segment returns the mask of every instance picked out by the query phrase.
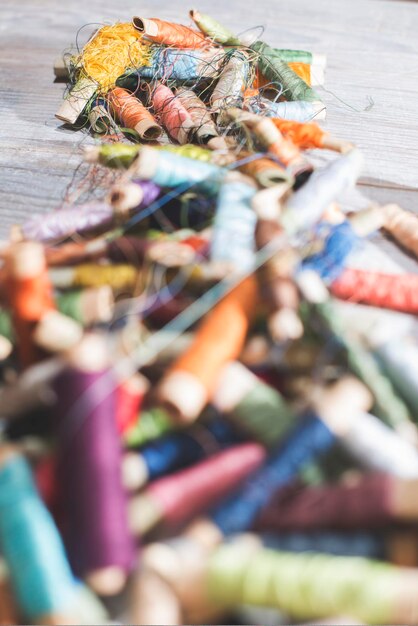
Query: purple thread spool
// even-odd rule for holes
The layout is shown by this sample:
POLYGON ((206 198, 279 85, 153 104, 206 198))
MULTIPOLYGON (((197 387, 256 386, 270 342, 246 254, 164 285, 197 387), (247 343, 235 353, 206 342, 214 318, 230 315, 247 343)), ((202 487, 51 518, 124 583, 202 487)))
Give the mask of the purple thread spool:
POLYGON ((72 566, 77 574, 85 577, 94 590, 103 595, 114 595, 124 586, 127 573, 133 568, 135 557, 134 543, 128 527, 126 498, 121 481, 121 452, 115 417, 115 381, 107 368, 107 353, 102 338, 90 334, 69 354, 69 367, 56 379, 55 388, 58 399, 57 406, 59 477, 61 487, 62 507, 65 512, 65 527, 63 532, 72 566))

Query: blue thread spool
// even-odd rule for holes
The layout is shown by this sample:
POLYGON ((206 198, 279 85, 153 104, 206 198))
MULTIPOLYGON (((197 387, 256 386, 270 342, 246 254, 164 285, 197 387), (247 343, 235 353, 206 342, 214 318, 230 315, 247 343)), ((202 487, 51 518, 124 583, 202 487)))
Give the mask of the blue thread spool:
POLYGON ((52 614, 62 616, 73 612, 75 587, 60 536, 50 515, 37 494, 29 466, 23 457, 15 455, 8 458, 0 469, 0 547, 9 568, 12 582, 21 610, 28 619, 39 620, 52 614))
POLYGON ((270 456, 263 466, 250 477, 239 490, 235 492, 212 513, 211 518, 224 535, 228 535, 248 530, 252 525, 258 513, 267 503, 270 497, 278 487, 284 485, 292 479, 302 467, 327 450, 334 444, 335 438, 333 434, 321 420, 314 415, 310 415, 302 420, 292 431, 281 446, 270 456))
POLYGON ((249 99, 248 103, 253 113, 269 117, 279 118, 291 121, 295 121, 304 123, 317 119, 322 119, 324 116, 321 111, 325 111, 325 106, 321 103, 301 101, 283 102, 275 102, 263 97, 259 96, 249 99))
POLYGON ((228 175, 220 189, 214 222, 211 246, 211 260, 216 261, 227 261, 243 272, 249 271, 254 267, 255 251, 255 229, 257 217, 250 203, 255 193, 255 188, 243 181, 243 177, 236 173, 228 175))
POLYGON ((226 172, 222 169, 215 165, 184 157, 165 151, 157 150, 147 146, 144 146, 141 151, 136 162, 136 175, 141 179, 151 180, 161 187, 176 188, 180 186, 184 187, 183 191, 196 184, 201 191, 213 196, 218 192, 220 182, 226 172))
POLYGON ((206 424, 202 423, 184 431, 170 433, 154 442, 151 442, 142 448, 135 454, 138 458, 138 470, 135 475, 135 465, 134 460, 130 461, 128 466, 129 476, 129 487, 138 488, 144 484, 169 473, 194 464, 241 440, 241 438, 225 419, 218 417, 211 420, 206 424))
POLYGON ((193 83, 200 78, 215 74, 218 68, 219 63, 224 56, 224 52, 220 50, 215 57, 211 58, 205 51, 189 49, 180 49, 164 47, 154 48, 151 66, 138 68, 137 72, 141 78, 165 80, 171 80, 180 82, 193 83))
POLYGON ((321 251, 305 259, 302 264, 302 270, 312 270, 318 273, 322 279, 331 284, 341 274, 345 267, 345 262, 347 258, 354 249, 358 241, 357 236, 348 222, 344 222, 335 226, 323 222, 318 225, 318 236, 325 236, 324 246, 321 251))

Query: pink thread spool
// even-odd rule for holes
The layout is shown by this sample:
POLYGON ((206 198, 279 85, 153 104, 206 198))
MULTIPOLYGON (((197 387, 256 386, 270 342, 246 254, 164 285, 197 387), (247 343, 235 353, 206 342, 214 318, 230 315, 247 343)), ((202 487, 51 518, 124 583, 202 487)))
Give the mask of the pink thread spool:
POLYGON ((194 128, 194 123, 192 118, 180 101, 166 85, 159 84, 155 90, 152 97, 153 108, 170 135, 172 137, 181 144, 186 144, 190 134, 194 128))

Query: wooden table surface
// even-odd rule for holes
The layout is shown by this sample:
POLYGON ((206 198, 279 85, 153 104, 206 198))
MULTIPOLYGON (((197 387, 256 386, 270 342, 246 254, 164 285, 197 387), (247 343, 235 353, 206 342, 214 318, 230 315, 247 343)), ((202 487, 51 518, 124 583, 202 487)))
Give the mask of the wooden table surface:
MULTIPOLYGON (((396 201, 411 209, 418 209, 418 3, 393 0, 264 0, 257 2, 230 0, 200 0, 195 7, 208 12, 237 32, 257 26, 265 27, 263 38, 274 46, 305 49, 328 55, 325 89, 319 88, 329 110, 324 126, 338 136, 352 140, 363 150, 367 164, 361 182, 361 192, 380 201, 396 201)), ((63 50, 75 43, 77 31, 87 24, 130 20, 133 14, 187 22, 190 3, 183 0, 174 3, 126 0, 121 4, 108 0, 0 0, 0 191, 1 237, 6 234, 11 224, 19 222, 32 213, 50 210, 60 205, 81 161, 82 145, 92 140, 79 132, 74 132, 55 119, 54 114, 60 104, 65 84, 54 82, 53 63, 63 50)), ((92 25, 81 31, 80 41, 84 41, 92 25)), ((356 206, 358 197, 348 200, 356 206)))

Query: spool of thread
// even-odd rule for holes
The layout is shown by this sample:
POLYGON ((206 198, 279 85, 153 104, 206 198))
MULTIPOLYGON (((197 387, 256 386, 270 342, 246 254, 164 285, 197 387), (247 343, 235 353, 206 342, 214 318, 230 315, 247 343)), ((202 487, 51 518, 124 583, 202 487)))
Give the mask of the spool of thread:
POLYGON ((10 314, 5 310, 0 310, 0 361, 7 359, 13 350, 14 336, 10 314))
POLYGON ((220 189, 217 201, 217 207, 214 220, 211 247, 211 260, 228 262, 237 270, 244 273, 252 270, 255 261, 254 236, 257 218, 251 206, 251 201, 255 193, 255 188, 251 180, 241 174, 236 172, 227 174, 220 189))
MULTIPOLYGON (((410 433, 410 420, 408 408, 397 395, 390 381, 384 374, 374 356, 361 345, 350 333, 329 299, 315 305, 316 310, 336 338, 341 346, 345 351, 350 369, 363 381, 374 395, 374 409, 383 420, 393 427, 401 431, 404 427, 410 433)), ((313 275, 309 272, 309 278, 312 287, 314 283, 313 275)))
POLYGON ((97 324, 107 323, 112 319, 114 310, 114 299, 112 289, 107 284, 99 287, 61 293, 56 296, 56 302, 59 311, 65 315, 73 319, 83 326, 88 327, 97 324))
POLYGON ((202 460, 239 441, 240 437, 232 426, 222 418, 215 418, 207 422, 199 422, 190 429, 166 434, 155 441, 148 443, 136 452, 129 453, 125 456, 123 464, 124 483, 126 487, 132 490, 138 489, 148 482, 154 480, 174 471, 190 466, 202 460))
POLYGON ((108 285, 114 290, 122 290, 124 289, 133 290, 139 279, 138 269, 131 265, 125 264, 106 265, 90 264, 81 264, 75 267, 65 267, 53 268, 49 270, 49 277, 54 287, 60 289, 99 287, 104 285, 108 285))
POLYGON ((265 456, 265 452, 262 446, 253 443, 239 445, 218 453, 210 458, 190 468, 154 482, 141 494, 132 499, 130 503, 130 521, 132 530, 137 534, 146 534, 158 521, 163 521, 166 526, 176 526, 201 513, 225 496, 263 463, 265 456))
POLYGON ((382 208, 384 219, 383 229, 388 233, 404 248, 418 257, 418 218, 413 213, 404 210, 396 204, 389 204, 382 208))
POLYGON ((182 25, 165 21, 155 18, 142 18, 138 16, 133 16, 132 21, 133 27, 153 42, 167 46, 179 48, 189 48, 193 49, 200 48, 208 48, 211 44, 202 33, 182 25))
POLYGON ((343 153, 350 151, 354 147, 351 143, 343 140, 335 139, 328 133, 322 129, 315 123, 302 123, 279 118, 274 118, 272 121, 284 136, 290 139, 297 146, 304 150, 316 148, 328 149, 343 153))
POLYGON ((94 98, 98 88, 98 83, 87 77, 80 77, 72 88, 55 115, 56 118, 68 124, 74 125, 82 113, 87 107, 88 103, 94 98))
MULTIPOLYGON (((240 172, 255 179, 260 186, 268 188, 291 180, 287 171, 275 161, 267 157, 259 155, 259 157, 251 160, 238 166, 240 172)), ((246 155, 239 154, 245 159, 246 155)))
POLYGON ((142 147, 141 145, 135 144, 115 143, 103 144, 92 146, 86 146, 84 149, 84 160, 93 163, 99 163, 104 166, 116 169, 128 169, 133 162, 137 157, 142 147))
POLYGON ((168 187, 170 188, 182 186, 189 188, 197 184, 203 192, 208 192, 211 196, 216 193, 221 179, 224 173, 222 169, 212 164, 204 163, 183 157, 178 156, 161 150, 157 150, 147 146, 142 149, 135 164, 135 175, 142 180, 151 180, 161 187, 168 187))
POLYGON ((12 585, 19 607, 26 619, 45 624, 52 623, 59 624, 71 619, 74 614, 74 584, 71 573, 59 534, 49 513, 38 496, 29 467, 23 458, 10 449, 3 448, 1 452, 0 471, 1 496, 0 501, 0 546, 9 570, 12 585))
POLYGON ((116 87, 109 92, 108 97, 110 105, 115 114, 123 125, 127 128, 135 130, 141 139, 146 140, 154 140, 159 138, 162 134, 162 130, 149 112, 134 95, 119 87, 116 87))
POLYGON ((225 57, 225 52, 223 49, 215 48, 207 50, 203 49, 189 49, 173 48, 161 46, 154 50, 150 66, 143 66, 135 69, 133 75, 134 80, 133 89, 137 88, 139 78, 179 82, 184 82, 188 84, 194 84, 206 78, 214 78, 216 75, 225 57))
MULTIPOLYGON (((342 401, 348 402, 349 394, 358 393, 355 389, 350 393, 350 378, 346 383, 344 379, 330 388, 316 392, 314 403, 322 418, 332 424, 337 414, 339 422, 336 426, 344 446, 350 453, 355 458, 366 467, 404 478, 413 478, 417 476, 418 460, 418 453, 415 447, 408 441, 403 438, 377 418, 363 409, 357 411, 351 406, 350 414, 344 412, 342 401), (347 391, 343 392, 346 385, 347 391)), ((359 392, 363 389, 362 393, 367 392, 366 387, 360 386, 359 392)))
POLYGON ((418 277, 414 274, 386 274, 378 272, 364 271, 356 269, 347 268, 333 283, 331 287, 332 294, 339 298, 353 302, 359 302, 378 307, 387 308, 413 314, 418 314, 418 277))
POLYGON ((232 32, 210 16, 197 10, 191 10, 189 14, 191 18, 202 32, 214 42, 224 45, 240 45, 240 41, 232 32))
POLYGON ((210 600, 226 608, 241 604, 252 604, 278 608, 294 619, 317 619, 337 613, 350 615, 368 624, 385 624, 414 621, 417 611, 414 591, 418 577, 416 570, 397 567, 358 557, 340 557, 317 554, 293 554, 256 548, 240 544, 220 547, 210 559, 208 575, 208 590, 210 600))
POLYGON ((45 257, 42 246, 36 243, 27 242, 15 244, 11 247, 6 260, 7 276, 7 292, 8 304, 11 312, 21 366, 26 367, 36 362, 42 357, 42 353, 36 345, 33 335, 36 326, 46 314, 53 312, 55 307, 53 301, 51 285, 47 272, 45 257))
POLYGON ((152 207, 153 203, 161 195, 161 189, 151 181, 132 180, 130 183, 113 185, 111 189, 109 199, 117 214, 136 214, 140 213, 142 209, 152 207))
POLYGON ((260 513, 253 528, 258 532, 272 532, 313 531, 329 529, 353 530, 368 529, 384 529, 395 521, 411 521, 417 513, 412 511, 414 500, 411 496, 418 483, 416 479, 407 480, 395 478, 385 473, 370 473, 348 478, 342 482, 302 488, 298 485, 289 486, 274 493, 267 505, 260 513), (407 492, 409 496, 409 508, 407 504, 407 492))
POLYGON ((241 430, 246 434, 260 442, 268 448, 275 447, 284 435, 294 423, 294 415, 278 391, 265 383, 249 371, 245 366, 238 362, 232 362, 225 366, 221 371, 218 378, 218 383, 211 398, 211 404, 215 406, 217 410, 224 414, 241 430))
POLYGON ((52 354, 67 351, 77 344, 81 339, 83 334, 83 330, 80 324, 58 311, 49 311, 43 315, 41 319, 36 325, 33 331, 32 337, 35 344, 44 351, 52 354))
POLYGON ((200 413, 213 392, 222 366, 238 357, 241 351, 251 322, 255 313, 258 298, 256 280, 251 276, 240 283, 231 291, 210 311, 197 330, 194 342, 172 366, 162 381, 159 388, 159 399, 168 409, 172 415, 181 421, 193 421, 200 413))
POLYGON ((327 283, 338 281, 340 276, 345 274, 347 270, 345 269, 346 261, 349 256, 355 249, 358 244, 359 239, 349 222, 344 221, 341 224, 333 225, 327 222, 319 222, 317 229, 317 234, 323 241, 323 248, 318 252, 309 256, 303 260, 302 265, 303 270, 311 270, 317 272, 322 279, 327 283))
POLYGON ((308 182, 288 199, 281 218, 281 222, 288 234, 294 234, 301 230, 309 229, 318 220, 329 205, 334 201, 337 196, 354 185, 363 166, 363 157, 357 148, 339 157, 322 169, 316 169, 310 177, 308 182))
POLYGON ((244 91, 246 87, 249 75, 249 65, 248 58, 245 52, 240 50, 232 52, 227 58, 227 61, 214 88, 210 98, 211 107, 215 112, 227 107, 236 106, 242 101, 244 91))
POLYGON ((214 523, 224 535, 228 535, 247 530, 252 526, 260 511, 268 502, 270 494, 280 486, 284 485, 294 478, 301 467, 331 448, 335 440, 334 436, 325 424, 315 416, 311 415, 303 420, 292 429, 287 437, 275 451, 269 456, 264 464, 238 489, 233 493, 212 512, 210 516, 214 523))
POLYGON ((194 122, 188 111, 183 105, 180 99, 176 97, 170 88, 160 83, 154 90, 152 96, 152 103, 154 110, 171 137, 172 137, 181 144, 186 144, 190 135, 194 128, 194 122))
POLYGON ((295 553, 322 553, 336 556, 359 557, 374 559, 385 560, 390 553, 391 548, 390 544, 391 536, 386 537, 382 534, 360 531, 348 533, 327 530, 320 532, 305 534, 293 531, 286 533, 262 535, 263 546, 271 550, 295 553))
POLYGON ((110 227, 114 224, 116 216, 114 210, 109 204, 101 202, 94 202, 49 213, 45 215, 36 215, 21 226, 23 237, 28 240, 32 240, 44 243, 51 243, 60 241, 77 234, 81 235, 86 234, 103 231, 110 227))
POLYGON ((108 356, 102 340, 99 336, 87 335, 79 345, 70 352, 68 359, 68 366, 54 382, 54 388, 59 400, 56 407, 58 447, 58 474, 61 486, 60 495, 67 522, 65 537, 71 563, 76 573, 85 577, 92 588, 102 595, 111 595, 120 591, 134 562, 135 552, 126 517, 126 501, 120 477, 121 452, 115 417, 115 381, 108 369, 108 356))
POLYGON ((169 431, 173 428, 172 422, 166 412, 158 408, 145 411, 142 411, 140 418, 137 423, 124 433, 124 441, 129 448, 134 448, 145 445, 149 442, 159 438, 169 431))
POLYGON ((188 112, 193 121, 195 127, 192 138, 196 140, 199 144, 206 145, 214 138, 218 139, 218 146, 221 139, 218 134, 216 127, 208 110, 204 102, 191 90, 184 88, 179 88, 175 91, 177 96, 183 106, 188 112))
POLYGON ((270 118, 305 123, 315 120, 324 120, 326 117, 326 109, 324 104, 320 101, 314 102, 299 101, 285 102, 276 102, 260 96, 246 98, 245 108, 249 109, 252 113, 270 118))
POLYGON ((117 397, 116 402, 116 421, 119 433, 122 435, 136 425, 140 417, 140 411, 144 397, 149 387, 149 383, 147 379, 139 373, 135 374, 122 382, 118 385, 116 392, 117 397))
POLYGON ((249 47, 254 51, 256 55, 258 67, 262 74, 270 81, 277 84, 283 96, 290 101, 295 101, 316 102, 320 101, 318 94, 310 87, 294 72, 289 67, 278 51, 261 41, 257 41, 249 47))
POLYGON ((94 133, 101 134, 105 134, 109 133, 114 126, 114 122, 108 110, 106 101, 102 98, 98 98, 91 107, 89 111, 88 118, 91 128, 94 133))
POLYGON ((179 600, 172 588, 170 584, 157 574, 142 569, 133 579, 129 601, 129 621, 134 624, 180 624, 182 620, 182 614, 179 600))

